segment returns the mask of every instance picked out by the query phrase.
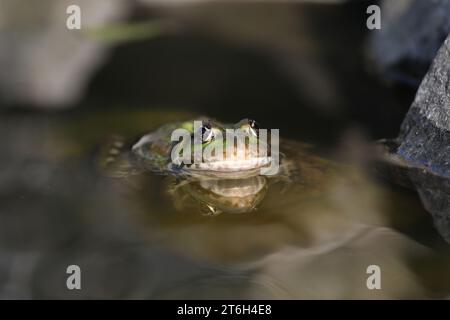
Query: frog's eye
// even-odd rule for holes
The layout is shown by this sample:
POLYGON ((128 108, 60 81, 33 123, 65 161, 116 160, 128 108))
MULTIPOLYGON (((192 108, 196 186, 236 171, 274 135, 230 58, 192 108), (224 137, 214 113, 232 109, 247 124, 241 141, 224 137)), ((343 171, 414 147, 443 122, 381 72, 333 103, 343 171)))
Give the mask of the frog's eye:
POLYGON ((250 132, 255 136, 258 136, 259 132, 259 127, 258 123, 254 120, 248 120, 248 124, 250 128, 250 132))
POLYGON ((214 137, 213 131, 211 126, 212 125, 208 123, 204 125, 201 128, 202 141, 205 142, 210 142, 214 137))

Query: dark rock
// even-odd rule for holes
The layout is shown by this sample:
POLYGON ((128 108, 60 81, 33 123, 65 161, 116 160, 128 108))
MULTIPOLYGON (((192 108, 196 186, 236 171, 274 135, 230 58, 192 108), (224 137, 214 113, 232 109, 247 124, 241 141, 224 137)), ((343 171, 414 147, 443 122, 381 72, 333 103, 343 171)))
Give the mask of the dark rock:
POLYGON ((435 226, 444 239, 448 242, 450 242, 450 195, 444 191, 428 188, 424 188, 418 190, 418 191, 426 210, 432 214, 435 226))
POLYGON ((378 70, 383 76, 391 80, 410 83, 414 85, 418 85, 442 43, 450 31, 450 1, 444 0, 425 1, 421 0, 383 0, 381 10, 381 30, 373 31, 370 46, 370 52, 378 70))
POLYGON ((414 101, 402 124, 398 138, 394 141, 384 142, 384 161, 380 169, 392 179, 403 185, 413 187, 417 190, 425 207, 432 215, 437 229, 446 240, 450 243, 450 35, 439 51, 429 71, 423 80, 418 90, 414 101))
POLYGON ((406 160, 418 166, 423 166, 428 170, 441 176, 450 178, 450 36, 440 50, 429 71, 418 90, 414 101, 401 127, 399 138, 400 143, 397 153, 406 160))

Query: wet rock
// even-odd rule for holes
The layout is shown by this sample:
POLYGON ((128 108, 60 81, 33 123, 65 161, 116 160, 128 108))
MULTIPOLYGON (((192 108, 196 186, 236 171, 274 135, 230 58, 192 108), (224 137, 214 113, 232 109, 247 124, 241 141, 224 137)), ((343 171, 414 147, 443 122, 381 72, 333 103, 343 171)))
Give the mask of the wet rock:
POLYGON ((420 0, 404 0, 390 1, 383 0, 382 5, 382 29, 372 33, 370 45, 370 52, 378 70, 383 76, 391 80, 418 85, 442 43, 450 31, 450 2, 445 0, 424 1, 420 0))
POLYGON ((385 142, 385 146, 388 150, 385 155, 386 165, 383 170, 388 172, 388 176, 401 184, 414 187, 418 191, 425 208, 432 214, 437 229, 446 240, 450 243, 450 35, 439 51, 429 71, 423 80, 418 90, 414 101, 401 127, 399 136, 395 141, 385 142))
POLYGON ((439 232, 446 241, 450 243, 450 195, 444 191, 438 190, 434 190, 430 188, 422 188, 418 190, 418 191, 424 205, 427 211, 431 213, 433 217, 434 223, 439 232))
POLYGON ((450 64, 450 36, 440 50, 429 71, 418 90, 414 101, 401 127, 399 138, 400 143, 397 153, 406 160, 419 166, 423 166, 428 170, 440 176, 450 178, 450 64))

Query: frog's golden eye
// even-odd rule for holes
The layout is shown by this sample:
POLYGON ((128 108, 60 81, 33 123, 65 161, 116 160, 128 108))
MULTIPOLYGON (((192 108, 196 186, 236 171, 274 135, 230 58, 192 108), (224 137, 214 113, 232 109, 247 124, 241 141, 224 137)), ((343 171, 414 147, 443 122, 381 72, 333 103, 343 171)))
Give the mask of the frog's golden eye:
POLYGON ((254 136, 258 136, 259 134, 259 127, 258 123, 254 120, 250 120, 249 118, 248 122, 249 128, 250 126, 250 131, 254 136))
POLYGON ((214 135, 211 124, 209 123, 206 124, 201 127, 202 142, 209 142, 213 140, 214 136, 214 135))

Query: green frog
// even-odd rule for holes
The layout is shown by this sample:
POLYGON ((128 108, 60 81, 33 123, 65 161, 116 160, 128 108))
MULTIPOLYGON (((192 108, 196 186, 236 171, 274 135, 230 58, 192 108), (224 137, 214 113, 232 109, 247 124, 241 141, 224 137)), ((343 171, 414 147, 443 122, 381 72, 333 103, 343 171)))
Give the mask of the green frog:
POLYGON ((244 119, 235 124, 224 124, 212 119, 202 117, 195 120, 164 125, 155 131, 145 135, 136 143, 132 147, 132 153, 135 163, 147 170, 163 173, 206 178, 240 179, 258 175, 262 168, 270 166, 273 159, 267 154, 261 154, 258 148, 250 148, 249 144, 264 144, 265 150, 270 151, 270 143, 258 139, 259 127, 256 121, 248 119, 244 119), (240 130, 247 136, 246 145, 239 146, 234 140, 230 143, 226 138, 227 129, 240 130), (173 141, 172 135, 177 129, 187 133, 188 137, 178 141, 173 141), (181 152, 183 147, 189 151, 189 161, 183 161, 181 152), (199 154, 195 155, 195 139, 199 140, 199 154), (239 147, 245 152, 241 158, 238 157, 239 147), (212 152, 205 156, 207 150, 215 150, 218 152, 212 152), (198 127, 194 127, 197 122, 198 127))
MULTIPOLYGON (((195 204, 201 208, 201 212, 213 215, 224 212, 233 213, 242 213, 254 210, 263 199, 269 184, 277 182, 288 184, 291 180, 293 168, 292 162, 282 153, 276 152, 277 158, 274 157, 275 151, 271 143, 261 139, 259 135, 261 130, 256 120, 244 119, 234 124, 225 124, 218 121, 204 117, 200 117, 194 120, 166 124, 140 138, 133 144, 127 144, 122 138, 116 137, 107 145, 101 158, 101 167, 108 176, 129 178, 136 175, 150 172, 168 176, 169 183, 166 191, 174 198, 175 206, 182 207, 191 206, 195 204), (211 153, 209 157, 196 162, 193 155, 189 164, 175 160, 181 156, 180 149, 194 143, 196 132, 201 140, 201 152, 214 149, 219 152, 211 153), (234 143, 230 146, 225 138, 227 129, 240 130, 246 135, 245 146, 234 143), (183 129, 192 138, 173 141, 172 133, 177 129, 183 129), (262 174, 262 169, 270 169, 276 163, 276 171, 271 171, 270 175, 262 174), (250 143, 256 143, 263 144, 263 149, 249 147, 250 143), (245 147, 244 157, 238 157, 239 148, 245 147), (195 128, 195 121, 200 121, 202 125, 195 128), (262 154, 261 150, 267 151, 262 154)), ((193 147, 190 153, 194 153, 193 147)))

